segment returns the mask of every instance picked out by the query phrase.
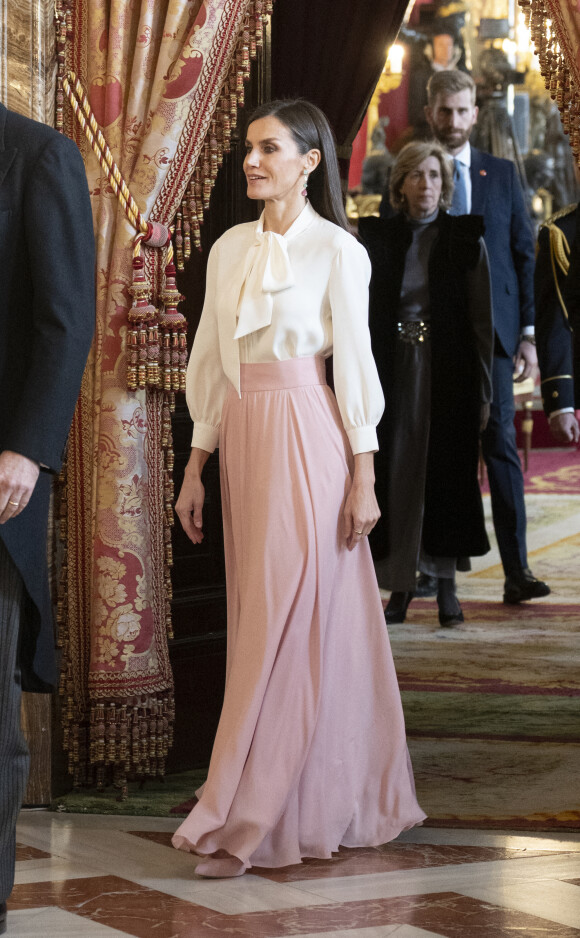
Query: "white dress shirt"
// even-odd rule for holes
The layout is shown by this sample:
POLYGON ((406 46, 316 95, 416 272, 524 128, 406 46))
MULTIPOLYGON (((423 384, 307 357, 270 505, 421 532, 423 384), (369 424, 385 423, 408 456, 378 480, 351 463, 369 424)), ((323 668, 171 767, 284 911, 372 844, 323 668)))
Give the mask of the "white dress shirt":
POLYGON ((192 445, 212 453, 217 445, 223 404, 230 383, 240 392, 240 363, 263 363, 317 355, 333 357, 334 386, 341 417, 354 454, 378 450, 376 428, 384 408, 384 399, 372 353, 368 325, 368 287, 371 266, 366 251, 349 233, 322 217, 308 204, 284 235, 263 231, 263 213, 259 221, 239 225, 227 231, 214 245, 209 256, 204 307, 188 365, 186 396, 194 427, 192 445))

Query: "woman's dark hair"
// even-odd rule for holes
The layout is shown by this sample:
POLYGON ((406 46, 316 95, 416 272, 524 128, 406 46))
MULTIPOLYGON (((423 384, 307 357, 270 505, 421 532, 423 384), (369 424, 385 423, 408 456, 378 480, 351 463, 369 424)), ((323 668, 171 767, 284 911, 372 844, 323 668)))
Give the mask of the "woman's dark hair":
POLYGON ((344 208, 334 136, 326 116, 317 106, 304 99, 290 99, 267 102, 260 106, 251 114, 247 126, 257 120, 270 116, 276 117, 291 133, 300 153, 305 154, 312 149, 318 149, 322 155, 319 165, 310 173, 308 181, 308 198, 315 210, 322 216, 348 231, 349 229, 344 208))

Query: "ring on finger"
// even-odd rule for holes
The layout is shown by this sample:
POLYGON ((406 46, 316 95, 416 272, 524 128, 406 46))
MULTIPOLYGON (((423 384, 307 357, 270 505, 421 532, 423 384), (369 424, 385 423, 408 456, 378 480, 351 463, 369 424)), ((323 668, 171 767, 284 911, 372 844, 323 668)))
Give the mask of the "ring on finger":
POLYGON ((9 500, 8 503, 13 506, 15 507, 19 507, 19 502, 16 502, 12 500, 9 500))

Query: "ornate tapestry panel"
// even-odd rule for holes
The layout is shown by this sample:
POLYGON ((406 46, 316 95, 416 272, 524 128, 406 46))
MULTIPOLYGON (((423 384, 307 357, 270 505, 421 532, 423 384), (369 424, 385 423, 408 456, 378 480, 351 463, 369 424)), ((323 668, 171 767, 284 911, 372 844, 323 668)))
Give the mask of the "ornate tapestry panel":
MULTIPOLYGON (((97 331, 71 436, 66 499, 62 511, 68 546, 68 563, 64 572, 66 586, 61 611, 64 651, 65 741, 76 783, 114 778, 122 788, 128 773, 162 774, 172 721, 172 682, 167 647, 170 612, 171 435, 169 411, 172 397, 167 388, 147 386, 127 389, 127 320, 132 306, 132 263, 135 232, 116 197, 111 178, 85 144, 85 160, 93 203, 97 244, 97 331)), ((216 136, 216 112, 226 79, 229 98, 237 45, 251 18, 261 26, 262 4, 253 0, 79 0, 74 6, 68 65, 81 78, 96 120, 144 219, 171 224, 196 166, 201 159, 200 188, 218 172, 210 166, 216 136)), ((166 250, 143 248, 146 275, 156 298, 162 295, 166 250)))

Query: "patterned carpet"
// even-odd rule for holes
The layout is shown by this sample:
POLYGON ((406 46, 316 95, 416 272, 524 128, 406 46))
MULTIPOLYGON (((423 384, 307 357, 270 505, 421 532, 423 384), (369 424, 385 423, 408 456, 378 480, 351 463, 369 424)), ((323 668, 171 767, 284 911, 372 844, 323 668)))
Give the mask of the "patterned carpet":
MULTIPOLYGON (((427 826, 529 830, 580 830, 580 605, 577 581, 580 568, 580 459, 573 450, 532 451, 526 482, 530 565, 536 574, 551 584, 552 594, 546 599, 513 607, 502 604, 503 575, 491 525, 489 495, 484 500, 492 552, 474 561, 472 572, 458 576, 458 587, 466 622, 456 629, 439 629, 435 600, 414 600, 405 623, 389 629, 402 695, 419 800, 428 815, 427 826)), ((117 803, 114 791, 70 793, 52 807, 59 811, 167 816, 176 807, 187 803, 204 774, 195 772, 167 778, 163 784, 148 782, 142 790, 136 782, 128 802, 117 803)))
POLYGON ((458 575, 458 589, 466 620, 464 626, 443 630, 438 627, 435 600, 415 600, 410 607, 406 623, 389 629, 402 694, 419 799, 431 825, 538 830, 580 829, 580 672, 580 608, 578 582, 580 567, 580 460, 575 450, 532 451, 526 482, 529 558, 534 573, 549 583, 553 593, 545 599, 516 606, 502 604, 503 576, 490 519, 489 494, 484 499, 492 552, 474 562, 471 573, 458 575))

